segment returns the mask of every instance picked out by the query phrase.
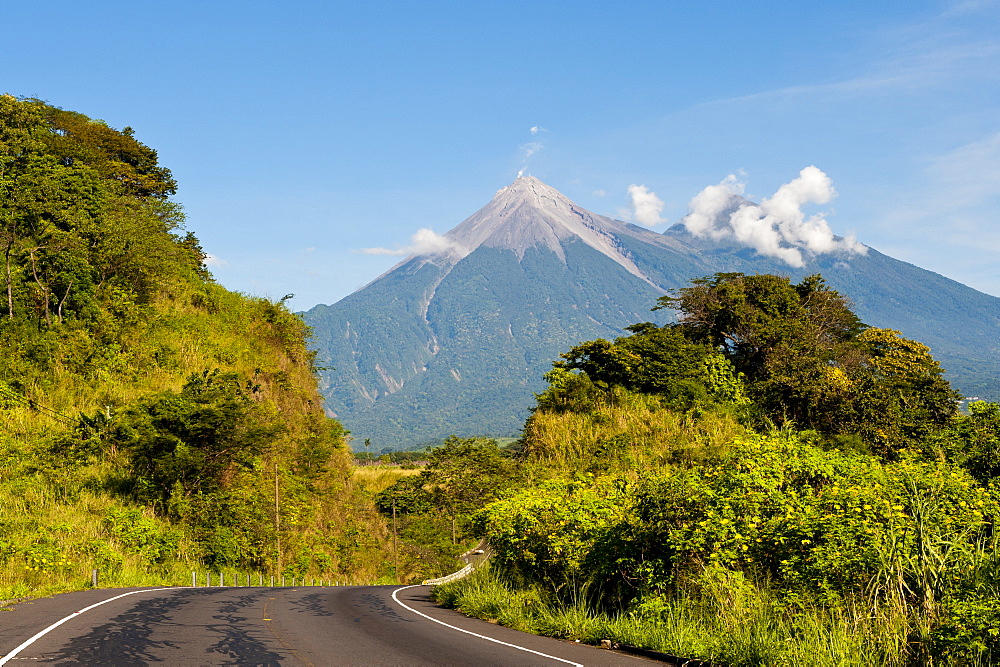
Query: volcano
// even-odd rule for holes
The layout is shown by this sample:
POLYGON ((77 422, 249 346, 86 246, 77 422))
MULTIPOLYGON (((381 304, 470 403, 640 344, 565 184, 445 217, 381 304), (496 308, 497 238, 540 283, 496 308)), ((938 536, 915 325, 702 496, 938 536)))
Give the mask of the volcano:
POLYGON ((319 305, 303 314, 312 331, 327 410, 351 430, 357 443, 369 438, 374 449, 402 449, 433 442, 449 435, 517 436, 552 361, 577 342, 621 335, 626 325, 647 321, 663 323, 672 316, 664 311, 650 312, 656 298, 695 279, 721 271, 781 274, 796 280, 820 272, 834 288, 851 298, 861 319, 871 325, 895 329, 930 346, 958 390, 987 399, 1000 396, 1000 299, 867 248, 866 254, 837 252, 807 257, 804 267, 795 268, 736 243, 695 237, 680 223, 662 233, 589 212, 541 181, 529 175, 498 191, 489 203, 444 235, 447 242, 433 253, 410 256, 360 290, 331 305, 319 305))

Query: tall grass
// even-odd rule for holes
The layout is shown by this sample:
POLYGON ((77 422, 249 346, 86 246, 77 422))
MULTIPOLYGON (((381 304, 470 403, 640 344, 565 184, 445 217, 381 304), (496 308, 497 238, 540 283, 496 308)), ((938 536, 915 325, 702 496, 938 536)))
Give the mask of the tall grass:
POLYGON ((26 398, 59 413, 71 423, 81 414, 113 414, 147 396, 180 389, 190 375, 215 370, 237 373, 260 388, 254 398, 268 405, 285 431, 257 470, 241 473, 241 491, 258 510, 257 541, 268 544, 273 540, 274 463, 280 467, 283 569, 290 573, 358 583, 387 580, 392 571, 388 556, 389 528, 370 503, 369 482, 351 475, 350 454, 345 443, 325 460, 321 477, 308 480, 296 476, 297 456, 304 443, 324 426, 325 419, 301 320, 280 304, 227 291, 214 283, 173 283, 129 325, 108 320, 107 325, 120 327, 118 347, 110 351, 91 330, 67 326, 44 334, 53 352, 46 364, 11 357, 9 377, 3 377, 23 398, 0 395, 0 600, 89 586, 91 569, 99 569, 101 586, 189 584, 191 570, 204 570, 195 537, 187 527, 137 505, 118 488, 127 462, 113 449, 92 456, 61 461, 47 450, 54 437, 72 427, 27 405, 26 398), (146 533, 124 538, 109 527, 107 517, 129 511, 146 533), (153 553, 145 538, 169 544, 169 553, 153 553))
POLYGON ((385 466, 376 465, 372 466, 355 466, 352 470, 352 477, 364 492, 373 496, 384 490, 403 477, 417 475, 422 471, 418 468, 404 468, 393 466, 385 466))
MULTIPOLYGON (((198 566, 188 540, 177 539, 173 553, 164 558, 155 557, 140 545, 124 543, 109 534, 106 517, 115 510, 129 509, 128 505, 99 492, 79 487, 57 487, 36 475, 6 480, 0 487, 0 506, 3 510, 0 520, 0 601, 79 589, 91 585, 91 570, 99 570, 99 585, 109 587, 149 585, 183 585, 190 582, 190 571, 198 566)), ((171 531, 170 525, 147 512, 144 518, 162 536, 168 536, 171 531)))
POLYGON ((527 458, 551 470, 580 470, 639 469, 670 464, 692 463, 721 456, 736 436, 745 433, 745 429, 731 414, 699 410, 686 413, 664 409, 658 396, 631 392, 620 387, 613 387, 607 395, 585 411, 563 410, 538 410, 529 419, 525 428, 525 454, 527 458))
POLYGON ((814 603, 786 603, 775 597, 765 586, 735 582, 736 590, 727 585, 704 588, 695 593, 683 589, 670 598, 656 598, 634 608, 611 613, 595 610, 588 605, 585 591, 562 602, 538 588, 518 589, 486 567, 468 578, 435 588, 433 594, 439 602, 469 615, 528 632, 590 643, 606 640, 735 667, 745 665, 815 665, 819 667, 864 664, 899 666, 910 664, 906 641, 913 628, 913 619, 905 614, 879 614, 859 600, 835 609, 814 603))
MULTIPOLYGON (((0 601, 81 589, 91 585, 91 571, 99 570, 99 587, 190 585, 192 570, 203 574, 210 568, 215 578, 221 570, 232 583, 235 575, 281 576, 327 580, 345 583, 394 583, 384 545, 391 538, 384 520, 374 511, 367 494, 348 479, 338 495, 320 500, 308 513, 296 509, 295 525, 283 532, 284 570, 275 572, 272 562, 262 567, 207 566, 201 561, 202 551, 187 528, 109 491, 117 468, 111 461, 96 462, 65 473, 27 473, 3 462, 0 455, 0 601)), ((269 541, 273 532, 271 524, 259 526, 262 539, 269 541)), ((271 494, 270 481, 265 479, 260 494, 271 494)))

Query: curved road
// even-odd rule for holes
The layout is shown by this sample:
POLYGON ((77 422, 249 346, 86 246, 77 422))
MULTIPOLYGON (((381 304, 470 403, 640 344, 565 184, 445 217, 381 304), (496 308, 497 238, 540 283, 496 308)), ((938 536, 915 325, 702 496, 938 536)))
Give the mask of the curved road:
POLYGON ((134 665, 160 662, 173 665, 624 665, 652 664, 641 658, 514 631, 435 606, 429 599, 427 586, 346 586, 340 587, 262 588, 244 587, 90 590, 19 603, 8 611, 0 611, 0 665, 25 665, 41 662, 99 665, 134 665), (30 639, 60 621, 64 622, 30 643, 30 639))

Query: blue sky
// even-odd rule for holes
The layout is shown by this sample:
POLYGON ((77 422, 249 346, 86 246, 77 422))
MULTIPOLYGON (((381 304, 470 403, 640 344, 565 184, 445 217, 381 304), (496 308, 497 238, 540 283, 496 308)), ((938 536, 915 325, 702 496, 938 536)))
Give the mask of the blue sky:
POLYGON ((334 302, 388 269, 399 257, 358 253, 363 247, 404 247, 421 227, 443 233, 479 208, 523 168, 592 211, 617 217, 631 216, 628 186, 643 185, 663 203, 660 218, 676 222, 700 190, 736 173, 751 197, 766 197, 812 164, 829 176, 838 194, 822 211, 836 233, 855 232, 863 244, 1000 296, 1000 6, 995 2, 798 2, 403 2, 216 2, 58 1, 0 4, 0 92, 33 97, 104 120, 115 127, 131 126, 176 175, 189 224, 215 258, 213 273, 230 288, 276 298, 294 292, 294 308, 334 302))

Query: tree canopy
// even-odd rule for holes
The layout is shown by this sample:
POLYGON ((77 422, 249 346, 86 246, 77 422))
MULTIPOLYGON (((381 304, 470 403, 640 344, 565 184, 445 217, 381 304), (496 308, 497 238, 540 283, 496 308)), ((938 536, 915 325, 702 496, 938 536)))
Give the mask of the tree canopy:
POLYGON ((119 421, 113 440, 130 453, 139 496, 165 506, 182 502, 184 497, 224 490, 228 479, 240 469, 250 469, 269 448, 283 429, 273 414, 269 415, 263 406, 252 400, 260 388, 242 380, 237 374, 214 371, 191 376, 180 392, 168 392, 148 398, 127 412, 119 421))
POLYGON ((820 275, 809 276, 797 284, 781 276, 717 273, 659 299, 655 309, 674 309, 678 320, 663 327, 646 322, 627 327, 630 334, 611 341, 601 339, 581 343, 562 355, 549 375, 550 389, 539 397, 539 407, 567 406, 566 396, 586 394, 586 387, 622 386, 634 391, 660 395, 668 405, 678 408, 715 404, 748 406, 751 417, 813 430, 844 442, 861 443, 887 456, 943 427, 956 414, 958 395, 951 389, 926 346, 902 337, 899 332, 865 326, 853 312, 847 298, 827 286, 820 275))
POLYGON ((181 235, 183 216, 179 206, 166 198, 177 190, 170 171, 158 165, 156 152, 134 139, 130 128, 120 131, 78 113, 65 111, 36 100, 19 100, 8 95, 0 96, 0 245, 3 251, 4 310, 8 321, 33 320, 39 327, 53 327, 68 319, 95 318, 103 305, 124 300, 139 304, 148 302, 158 290, 192 272, 203 271, 203 256, 193 235, 181 235))

